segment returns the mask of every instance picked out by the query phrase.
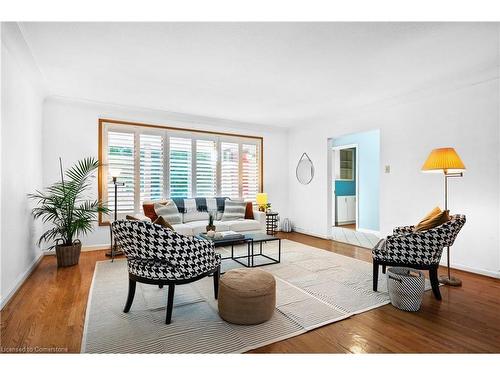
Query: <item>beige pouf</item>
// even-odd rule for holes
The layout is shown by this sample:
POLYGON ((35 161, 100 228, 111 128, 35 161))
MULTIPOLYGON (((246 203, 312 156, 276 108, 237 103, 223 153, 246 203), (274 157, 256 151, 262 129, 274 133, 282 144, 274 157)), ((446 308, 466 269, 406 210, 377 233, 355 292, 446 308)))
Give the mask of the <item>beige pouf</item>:
POLYGON ((218 297, 218 303, 219 315, 225 320, 231 323, 243 325, 249 325, 262 323, 270 319, 274 313, 276 301, 276 284, 274 276, 269 273, 259 269, 252 268, 250 269, 237 269, 228 271, 221 277, 220 281, 218 297))

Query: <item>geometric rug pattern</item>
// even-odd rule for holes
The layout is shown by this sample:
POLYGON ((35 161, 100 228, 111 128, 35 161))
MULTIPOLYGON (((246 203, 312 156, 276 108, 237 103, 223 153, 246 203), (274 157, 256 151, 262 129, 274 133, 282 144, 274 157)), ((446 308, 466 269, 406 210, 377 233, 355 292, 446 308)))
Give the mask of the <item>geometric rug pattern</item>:
MULTIPOLYGON (((138 283, 134 301, 129 313, 122 313, 128 290, 128 274, 125 260, 97 262, 88 301, 81 351, 85 353, 239 353, 304 333, 313 329, 389 303, 386 276, 380 273, 379 292, 372 292, 372 264, 288 240, 282 240, 282 263, 261 267, 275 276, 277 284, 277 303, 274 315, 269 321, 258 325, 244 326, 227 323, 218 316, 217 302, 213 297, 213 280, 208 277, 190 284, 176 286, 172 323, 168 325, 164 324, 167 294, 167 288, 160 289, 156 286, 138 283)), ((264 252, 276 257, 278 243, 274 241, 264 244, 264 252)), ((242 267, 238 263, 226 259, 222 264, 222 271, 242 267)), ((245 246, 235 248, 236 253, 245 254, 245 246)), ((218 248, 224 257, 228 254, 230 249, 218 248)))

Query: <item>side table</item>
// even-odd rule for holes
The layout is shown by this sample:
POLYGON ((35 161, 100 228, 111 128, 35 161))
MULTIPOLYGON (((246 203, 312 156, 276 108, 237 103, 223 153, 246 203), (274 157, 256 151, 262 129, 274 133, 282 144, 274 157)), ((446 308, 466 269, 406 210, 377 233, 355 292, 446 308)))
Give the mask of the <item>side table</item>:
POLYGON ((278 227, 279 215, 279 213, 275 212, 266 212, 266 232, 267 234, 272 236, 276 235, 278 227))

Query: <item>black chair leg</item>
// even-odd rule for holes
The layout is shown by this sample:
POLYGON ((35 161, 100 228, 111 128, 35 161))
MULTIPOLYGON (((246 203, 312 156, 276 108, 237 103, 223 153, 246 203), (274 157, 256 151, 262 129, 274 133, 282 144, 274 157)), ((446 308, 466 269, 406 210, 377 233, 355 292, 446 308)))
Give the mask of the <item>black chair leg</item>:
POLYGON ((373 262, 373 291, 377 291, 378 285, 379 266, 379 265, 374 259, 373 262))
POLYGON ((213 275, 214 289, 214 295, 215 299, 218 299, 219 282, 220 274, 220 266, 219 266, 213 275))
POLYGON ((166 315, 166 319, 165 323, 170 325, 171 321, 173 306, 174 296, 175 288, 175 284, 169 284, 168 292, 167 309, 166 315))
POLYGON ((436 268, 432 268, 434 269, 429 269, 429 275, 433 293, 435 297, 438 301, 442 299, 439 287, 438 273, 438 269, 436 268))
POLYGON ((384 265, 386 264, 382 265, 382 273, 385 274, 386 274, 386 265, 384 265))
POLYGON ((136 281, 131 279, 129 279, 129 286, 128 295, 127 299, 126 304, 123 311, 124 313, 128 313, 132 305, 134 299, 136 287, 136 281))

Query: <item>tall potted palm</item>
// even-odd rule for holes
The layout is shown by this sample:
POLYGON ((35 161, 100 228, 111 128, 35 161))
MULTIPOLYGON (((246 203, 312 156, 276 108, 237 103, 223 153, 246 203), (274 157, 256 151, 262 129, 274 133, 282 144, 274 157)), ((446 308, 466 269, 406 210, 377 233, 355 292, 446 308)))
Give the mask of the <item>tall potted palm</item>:
POLYGON ((40 219, 45 223, 51 223, 51 228, 44 232, 39 239, 38 244, 41 245, 43 241, 53 244, 48 248, 52 250, 55 246, 58 267, 72 266, 78 263, 81 250, 81 242, 78 237, 90 233, 93 229, 93 225, 99 212, 106 213, 110 210, 102 206, 101 201, 90 199, 88 191, 95 176, 95 172, 99 166, 99 162, 94 157, 88 157, 79 161, 63 173, 61 158, 60 166, 61 181, 57 182, 46 188, 44 192, 40 191, 28 195, 29 198, 36 201, 36 205, 32 212, 35 219, 40 219))

